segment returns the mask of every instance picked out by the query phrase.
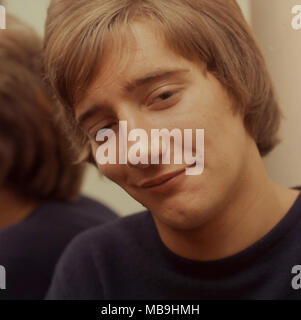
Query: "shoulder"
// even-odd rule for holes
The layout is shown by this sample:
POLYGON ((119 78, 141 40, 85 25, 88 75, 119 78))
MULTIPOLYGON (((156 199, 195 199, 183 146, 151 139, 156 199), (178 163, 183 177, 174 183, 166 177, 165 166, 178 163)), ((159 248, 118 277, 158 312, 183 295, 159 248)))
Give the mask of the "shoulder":
POLYGON ((54 201, 48 202, 41 204, 38 209, 39 213, 45 216, 49 214, 53 217, 57 217, 57 219, 72 219, 72 221, 76 222, 77 217, 82 224, 85 220, 87 224, 93 222, 105 222, 109 221, 118 217, 116 213, 108 207, 101 203, 86 196, 81 196, 73 201, 54 201))
POLYGON ((97 226, 83 232, 74 238, 69 247, 69 251, 78 251, 78 249, 85 250, 90 249, 95 253, 104 251, 105 250, 111 250, 116 244, 120 249, 120 246, 125 246, 138 240, 142 237, 145 237, 152 227, 151 216, 150 211, 146 211, 113 220, 105 224, 97 226))
POLYGON ((81 197, 74 202, 52 201, 46 202, 36 207, 32 213, 21 222, 6 228, 0 231, 0 256, 2 259, 35 260, 41 261, 35 258, 45 256, 45 248, 47 248, 47 259, 54 263, 71 240, 79 234, 96 226, 100 226, 111 221, 118 220, 118 216, 108 208, 97 202, 86 197, 81 197))
POLYGON ((136 250, 132 247, 137 245, 137 235, 135 230, 143 228, 147 223, 150 214, 146 211, 109 222, 107 224, 92 228, 82 233, 74 238, 67 247, 57 265, 53 280, 46 299, 79 299, 86 296, 90 299, 102 299, 102 275, 115 263, 122 264, 122 255, 127 255, 127 261, 130 254, 129 250, 136 250))
POLYGON ((99 272, 103 272, 109 266, 124 264, 128 263, 129 259, 133 259, 142 254, 141 247, 147 247, 143 242, 151 241, 153 232, 152 219, 149 212, 147 211, 118 219, 90 229, 76 236, 67 247, 60 260, 57 269, 65 270, 70 268, 74 270, 74 275, 79 270, 85 270, 91 273, 91 266, 99 272))

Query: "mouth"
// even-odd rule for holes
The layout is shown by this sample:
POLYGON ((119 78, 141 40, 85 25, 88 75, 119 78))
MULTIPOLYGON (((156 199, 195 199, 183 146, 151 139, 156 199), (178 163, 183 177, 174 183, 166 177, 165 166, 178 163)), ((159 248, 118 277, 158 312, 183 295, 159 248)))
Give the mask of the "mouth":
MULTIPOLYGON (((165 174, 150 180, 141 184, 139 187, 147 190, 150 191, 160 193, 158 192, 163 192, 168 190, 179 181, 181 177, 185 176, 186 167, 183 168, 178 170, 170 173, 165 174)), ((190 167, 194 165, 189 166, 190 167)))
POLYGON ((185 171, 185 168, 183 168, 183 169, 160 176, 142 184, 141 187, 144 188, 150 188, 155 186, 160 185, 166 182, 176 176, 180 174, 184 171, 185 171))

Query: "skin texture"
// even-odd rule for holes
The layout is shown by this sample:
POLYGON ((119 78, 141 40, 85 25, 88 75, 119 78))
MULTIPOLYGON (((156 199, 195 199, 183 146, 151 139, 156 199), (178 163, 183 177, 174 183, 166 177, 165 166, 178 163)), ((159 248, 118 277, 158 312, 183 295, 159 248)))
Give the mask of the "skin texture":
POLYGON ((268 178, 255 143, 244 128, 241 115, 235 112, 231 101, 226 92, 213 75, 203 72, 201 66, 178 55, 169 49, 154 27, 147 24, 137 22, 132 24, 121 59, 117 52, 110 50, 103 61, 98 75, 89 88, 84 98, 75 108, 76 118, 81 117, 92 105, 102 107, 83 123, 84 130, 88 133, 94 155, 99 144, 94 139, 98 130, 107 127, 117 131, 119 120, 128 120, 128 129, 143 128, 149 133, 151 129, 160 128, 174 129, 205 129, 205 168, 203 174, 195 176, 181 175, 170 189, 161 193, 154 193, 138 186, 143 182, 166 173, 175 171, 187 164, 131 165, 109 164, 98 166, 101 172, 124 189, 134 198, 150 210, 153 216, 160 236, 165 245, 173 252, 185 258, 200 260, 213 260, 222 258, 236 253, 252 244, 274 227, 290 208, 298 195, 298 191, 280 188, 268 178), (152 81, 128 91, 123 89, 130 80, 142 78, 147 74, 163 69, 175 71, 180 69, 186 71, 163 79, 152 81))

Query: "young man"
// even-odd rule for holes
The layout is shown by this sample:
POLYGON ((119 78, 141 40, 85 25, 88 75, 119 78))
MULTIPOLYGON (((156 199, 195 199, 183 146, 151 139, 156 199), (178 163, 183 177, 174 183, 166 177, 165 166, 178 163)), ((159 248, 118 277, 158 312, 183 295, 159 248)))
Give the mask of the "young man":
POLYGON ((79 197, 81 183, 84 171, 82 166, 72 164, 73 153, 58 115, 60 110, 54 108, 55 104, 48 90, 43 83, 41 64, 41 56, 42 42, 32 30, 10 17, 7 30, 0 30, 0 185, 0 261, 1 271, 5 270, 6 277, 0 277, 4 282, 6 289, 0 291, 0 299, 43 299, 48 289, 55 266, 62 252, 73 237, 88 228, 110 221, 117 217, 112 211, 97 202, 85 197, 79 197))
MULTIPOLYGON (((148 208, 149 212, 134 215, 82 235, 73 241, 60 261, 48 295, 48 299, 148 299, 299 298, 300 294, 292 284, 296 279, 291 268, 301 263, 301 245, 299 239, 301 228, 301 199, 299 190, 282 188, 269 179, 260 158, 273 149, 277 142, 277 132, 280 121, 280 112, 263 58, 235 1, 215 0, 137 0, 55 0, 50 6, 46 26, 45 61, 48 78, 56 94, 77 124, 75 130, 81 130, 101 172, 124 189, 134 198, 148 208), (97 137, 99 132, 109 130, 117 135, 117 149, 120 143, 119 121, 127 121, 128 130, 143 128, 148 134, 153 129, 205 129, 205 167, 202 175, 184 175, 187 164, 171 164, 133 163, 129 153, 127 163, 99 164, 97 152, 102 144, 97 137)), ((146 149, 144 156, 151 158, 150 148, 146 149)), ((194 140, 193 151, 195 154, 198 146, 194 140)), ((166 151, 160 147, 160 157, 166 151)))

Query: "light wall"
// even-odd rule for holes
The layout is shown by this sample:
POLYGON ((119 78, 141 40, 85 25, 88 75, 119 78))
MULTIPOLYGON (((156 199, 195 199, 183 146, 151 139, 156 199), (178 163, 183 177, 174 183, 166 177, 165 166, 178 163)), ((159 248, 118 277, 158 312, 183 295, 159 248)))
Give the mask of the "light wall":
POLYGON ((27 23, 32 26, 38 31, 41 36, 44 30, 44 25, 46 18, 47 10, 50 0, 3 0, 4 4, 8 12, 9 12, 17 16, 27 23))
POLYGON ((292 186, 299 185, 301 181, 301 127, 300 127, 301 115, 301 30, 296 31, 291 27, 292 15, 291 10, 294 5, 301 4, 301 0, 251 0, 251 17, 253 29, 261 47, 264 55, 278 95, 281 108, 285 117, 280 131, 281 143, 265 160, 265 165, 270 175, 275 181, 284 186, 292 186))
POLYGON ((251 0, 237 0, 237 2, 240 6, 243 12, 246 19, 250 24, 251 20, 250 22, 251 18, 251 0))

